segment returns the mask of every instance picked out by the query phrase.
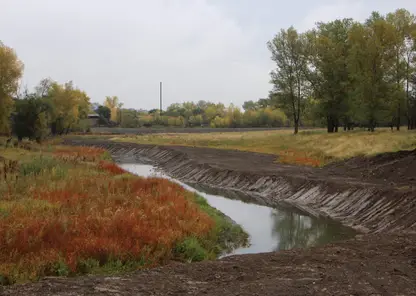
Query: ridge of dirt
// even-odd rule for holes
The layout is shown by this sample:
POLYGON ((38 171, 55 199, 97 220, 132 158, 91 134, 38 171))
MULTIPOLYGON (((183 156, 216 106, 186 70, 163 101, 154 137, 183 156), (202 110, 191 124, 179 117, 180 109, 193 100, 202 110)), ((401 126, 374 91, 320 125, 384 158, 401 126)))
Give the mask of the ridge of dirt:
POLYGON ((416 184, 416 148, 415 150, 394 152, 380 154, 372 157, 355 157, 342 162, 332 164, 324 168, 330 172, 336 174, 341 174, 352 177, 359 178, 366 180, 381 180, 396 185, 412 185, 416 184))
POLYGON ((169 295, 238 295, 242 296, 247 295, 349 295, 416 295, 416 234, 401 234, 397 235, 372 235, 360 236, 353 240, 336 243, 317 248, 291 250, 274 253, 235 256, 215 261, 190 264, 174 264, 154 269, 141 271, 121 276, 93 276, 73 278, 47 278, 37 283, 0 288, 0 295, 9 296, 31 295, 36 296, 105 295, 150 295, 154 296, 169 295))

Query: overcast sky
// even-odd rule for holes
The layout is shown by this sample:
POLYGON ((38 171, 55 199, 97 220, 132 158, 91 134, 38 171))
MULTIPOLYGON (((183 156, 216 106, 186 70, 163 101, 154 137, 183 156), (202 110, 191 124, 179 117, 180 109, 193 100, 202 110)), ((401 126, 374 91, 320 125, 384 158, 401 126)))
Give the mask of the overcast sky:
POLYGON ((363 20, 374 10, 384 13, 403 7, 416 14, 416 0, 318 0, 312 1, 242 0, 37 0, 0 0, 0 38, 5 44, 14 48, 25 64, 24 84, 31 88, 43 78, 50 77, 62 83, 71 80, 79 87, 88 93, 93 102, 102 102, 107 95, 117 95, 126 107, 150 109, 158 106, 158 95, 159 81, 164 81, 164 105, 176 102, 206 100, 240 105, 247 100, 254 100, 266 96, 271 87, 269 83, 269 73, 273 66, 266 44, 280 29, 293 25, 301 31, 310 28, 318 21, 328 21, 336 18, 347 17, 363 20))

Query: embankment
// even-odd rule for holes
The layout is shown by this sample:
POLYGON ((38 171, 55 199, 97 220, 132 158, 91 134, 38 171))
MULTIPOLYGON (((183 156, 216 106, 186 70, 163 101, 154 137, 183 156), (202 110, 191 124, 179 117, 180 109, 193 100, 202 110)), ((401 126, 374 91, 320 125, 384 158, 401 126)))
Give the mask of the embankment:
POLYGON ((400 188, 378 179, 365 178, 343 174, 341 170, 318 169, 278 164, 274 163, 273 156, 246 152, 212 149, 173 146, 165 147, 82 139, 84 140, 67 140, 66 144, 79 145, 91 145, 107 149, 118 162, 152 162, 161 168, 169 175, 187 183, 193 183, 249 193, 253 198, 262 203, 273 206, 279 203, 289 203, 304 210, 316 215, 326 215, 362 232, 369 233, 416 230, 416 192, 410 185, 400 188))

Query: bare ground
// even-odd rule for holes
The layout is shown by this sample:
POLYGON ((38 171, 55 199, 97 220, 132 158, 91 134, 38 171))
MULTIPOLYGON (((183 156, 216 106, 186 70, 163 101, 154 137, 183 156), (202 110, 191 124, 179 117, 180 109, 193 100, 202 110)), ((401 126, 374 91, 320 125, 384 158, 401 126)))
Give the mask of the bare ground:
MULTIPOLYGON (((360 235, 353 240, 335 243, 322 247, 263 254, 236 256, 216 261, 191 264, 173 264, 155 269, 115 277, 93 276, 74 278, 49 278, 37 283, 7 287, 0 290, 0 295, 192 295, 379 295, 416 295, 416 233, 402 233, 360 235)), ((164 147, 169 150, 186 154, 190 160, 217 168, 262 175, 288 175, 303 179, 310 179, 329 182, 334 186, 348 186, 352 184, 359 186, 374 186, 393 190, 405 186, 412 198, 416 183, 413 177, 416 171, 415 163, 416 151, 384 155, 368 159, 358 158, 319 169, 276 164, 273 156, 253 153, 186 147, 164 147)), ((127 149, 130 144, 123 144, 127 149)))
POLYGON ((353 240, 305 250, 293 250, 276 253, 236 256, 217 261, 189 264, 174 264, 152 270, 140 271, 127 275, 110 277, 94 276, 75 278, 49 278, 37 283, 17 286, 1 290, 0 295, 37 295, 42 296, 57 295, 61 296, 78 295, 222 295, 361 295, 416 295, 416 234, 402 234, 400 235, 371 235, 358 237, 353 240))

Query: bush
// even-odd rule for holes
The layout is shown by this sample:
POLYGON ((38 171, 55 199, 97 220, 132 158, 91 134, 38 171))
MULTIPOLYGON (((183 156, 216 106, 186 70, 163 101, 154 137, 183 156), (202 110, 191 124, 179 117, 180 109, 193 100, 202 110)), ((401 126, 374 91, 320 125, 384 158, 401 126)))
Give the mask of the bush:
POLYGON ((208 255, 205 249, 202 247, 197 239, 193 237, 186 239, 177 245, 175 249, 175 253, 180 257, 183 257, 186 261, 193 262, 197 262, 202 261, 206 259, 208 259, 208 255))

